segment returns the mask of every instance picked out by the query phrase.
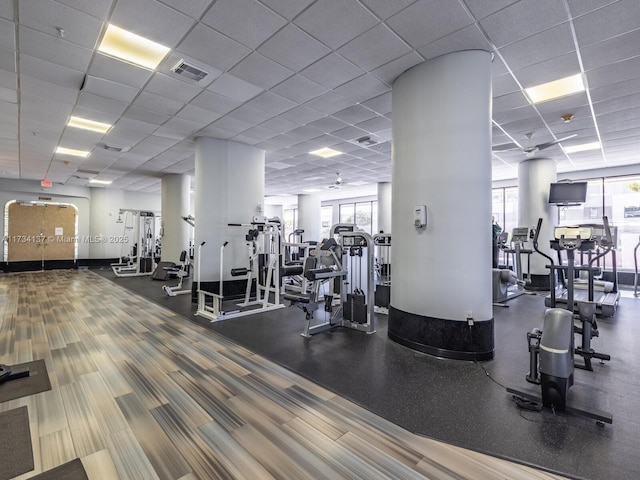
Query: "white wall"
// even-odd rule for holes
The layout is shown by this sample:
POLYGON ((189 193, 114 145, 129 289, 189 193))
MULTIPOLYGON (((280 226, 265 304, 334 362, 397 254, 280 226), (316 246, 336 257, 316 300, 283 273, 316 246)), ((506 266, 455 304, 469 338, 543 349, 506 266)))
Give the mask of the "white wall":
MULTIPOLYGON (((123 208, 155 211, 159 213, 161 206, 161 198, 159 194, 153 194, 134 192, 105 188, 92 188, 76 186, 54 185, 50 188, 42 188, 38 181, 7 179, 0 179, 0 205, 4 206, 11 200, 32 201, 47 201, 71 204, 78 208, 78 259, 92 259, 115 258, 120 256, 123 249, 123 244, 114 240, 118 237, 123 235, 123 225, 116 223, 119 209, 123 208), (100 236, 106 239, 98 242, 90 241, 100 236)), ((1 228, 2 236, 6 236, 3 220, 1 228)))

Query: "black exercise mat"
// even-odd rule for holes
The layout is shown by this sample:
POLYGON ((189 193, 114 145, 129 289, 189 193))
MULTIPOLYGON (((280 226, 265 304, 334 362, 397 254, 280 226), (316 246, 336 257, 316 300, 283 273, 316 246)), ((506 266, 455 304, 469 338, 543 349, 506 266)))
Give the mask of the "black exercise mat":
POLYGON ((80 459, 76 458, 76 459, 49 470, 31 478, 34 480, 88 480, 85 470, 80 459))
POLYGON ((16 372, 29 369, 30 376, 8 381, 0 384, 0 403, 52 389, 44 360, 40 359, 35 361, 12 365, 12 371, 16 372))
POLYGON ((15 409, 0 413, 0 480, 6 480, 28 472, 34 469, 34 464, 27 406, 23 406, 15 409))

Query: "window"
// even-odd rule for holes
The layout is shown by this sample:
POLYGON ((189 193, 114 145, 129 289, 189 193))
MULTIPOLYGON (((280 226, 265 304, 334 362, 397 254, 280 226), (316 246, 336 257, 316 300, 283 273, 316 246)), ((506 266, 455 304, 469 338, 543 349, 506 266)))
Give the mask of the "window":
POLYGON ((377 220, 378 210, 377 201, 368 201, 364 202, 339 204, 340 211, 339 219, 340 223, 354 223, 362 230, 372 235, 378 232, 377 228, 378 224, 377 220))
POLYGON ((348 204, 340 204, 339 209, 339 223, 354 223, 355 215, 355 203, 350 203, 348 204))
POLYGON ((333 208, 330 204, 329 206, 321 206, 321 231, 320 229, 321 238, 317 240, 329 238, 330 234, 330 230, 332 225, 333 208))
POLYGON ((297 228, 298 222, 298 208, 292 208, 290 209, 285 209, 283 213, 284 218, 283 219, 283 238, 287 238, 289 233, 293 232, 297 228))
POLYGON ((604 199, 604 211, 608 218, 611 225, 617 227, 617 238, 616 253, 617 267, 626 269, 634 270, 634 250, 640 239, 640 176, 603 179, 604 199))

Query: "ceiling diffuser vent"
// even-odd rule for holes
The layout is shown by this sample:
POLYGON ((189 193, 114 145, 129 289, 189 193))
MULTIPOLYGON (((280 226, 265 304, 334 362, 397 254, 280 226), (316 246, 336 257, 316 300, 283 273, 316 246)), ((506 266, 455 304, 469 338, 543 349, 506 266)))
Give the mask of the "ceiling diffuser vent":
POLYGON ((172 71, 177 74, 192 80, 198 81, 204 78, 209 73, 191 64, 189 64, 182 58, 178 63, 171 68, 171 72, 172 71))

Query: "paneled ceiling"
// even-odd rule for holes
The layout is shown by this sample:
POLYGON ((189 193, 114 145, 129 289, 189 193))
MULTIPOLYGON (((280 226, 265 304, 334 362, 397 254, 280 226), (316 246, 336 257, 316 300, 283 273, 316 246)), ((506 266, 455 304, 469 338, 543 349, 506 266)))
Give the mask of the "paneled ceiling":
POLYGON ((436 56, 463 49, 481 49, 493 51, 493 180, 516 178, 518 162, 525 158, 521 150, 503 150, 506 143, 526 147, 577 134, 561 146, 600 141, 602 148, 568 155, 559 144, 544 150, 546 156, 556 159, 559 173, 638 164, 640 131, 640 2, 636 0, 80 0, 2 0, 0 6, 0 178, 44 180, 70 185, 87 185, 90 178, 113 181, 109 188, 159 193, 161 176, 168 173, 194 174, 194 137, 209 136, 251 144, 266 151, 266 195, 297 194, 309 189, 327 189, 339 172, 346 185, 364 185, 391 180, 391 83, 404 70, 436 56), (96 52, 109 22, 171 48, 156 71, 146 70, 96 52), (582 72, 588 86, 585 92, 535 105, 529 103, 522 89, 582 72), (65 125, 71 115, 114 124, 106 135, 88 132, 65 125), (180 59, 209 72, 203 80, 193 81, 170 71, 180 59), (56 146, 92 151, 86 159, 55 153, 56 146), (326 160, 307 152, 326 146, 344 153, 326 160), (573 119, 565 124, 562 114, 573 114, 573 119), (368 136, 374 143, 369 145, 357 140, 368 136))

